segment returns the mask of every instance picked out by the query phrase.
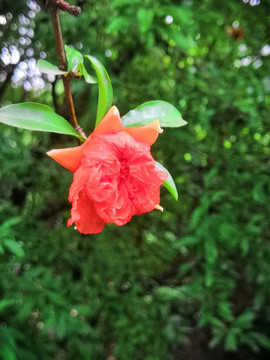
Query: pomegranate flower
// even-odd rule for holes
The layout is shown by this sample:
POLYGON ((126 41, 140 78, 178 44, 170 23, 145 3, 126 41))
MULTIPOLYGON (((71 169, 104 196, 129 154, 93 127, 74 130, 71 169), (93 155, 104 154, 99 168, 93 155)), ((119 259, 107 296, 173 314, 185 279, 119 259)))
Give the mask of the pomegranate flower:
POLYGON ((71 215, 67 225, 70 226, 74 223, 79 232, 86 234, 99 233, 103 230, 105 223, 112 223, 121 226, 130 221, 133 216, 152 211, 155 208, 160 209, 160 187, 167 178, 168 174, 158 169, 150 152, 150 147, 155 141, 158 135, 162 131, 157 120, 148 125, 136 127, 123 127, 117 107, 113 106, 85 142, 80 146, 72 148, 52 150, 47 154, 63 166, 75 174, 69 192, 69 200, 72 204, 71 215))

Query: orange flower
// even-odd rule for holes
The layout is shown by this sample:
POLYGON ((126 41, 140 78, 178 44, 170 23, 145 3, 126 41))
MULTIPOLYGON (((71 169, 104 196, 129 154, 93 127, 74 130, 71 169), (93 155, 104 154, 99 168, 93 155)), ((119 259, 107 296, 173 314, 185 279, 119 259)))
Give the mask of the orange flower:
POLYGON ((48 155, 63 166, 74 173, 73 181, 69 193, 69 200, 72 204, 71 217, 68 221, 68 227, 74 222, 78 231, 85 234, 92 233, 98 233, 103 230, 105 223, 113 223, 120 226, 126 224, 132 216, 151 211, 159 205, 160 186, 167 178, 167 173, 156 168, 155 161, 150 152, 150 147, 162 131, 157 120, 150 124, 144 126, 124 128, 117 108, 113 106, 82 146, 71 148, 48 151, 48 155))

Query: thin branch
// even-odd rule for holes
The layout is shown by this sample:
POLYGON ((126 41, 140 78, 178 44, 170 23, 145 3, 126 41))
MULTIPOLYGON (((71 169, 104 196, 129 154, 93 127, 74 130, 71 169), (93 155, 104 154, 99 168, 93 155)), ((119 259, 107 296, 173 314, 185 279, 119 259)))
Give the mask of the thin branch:
POLYGON ((66 1, 62 0, 47 0, 47 7, 51 9, 61 10, 67 12, 72 15, 76 16, 80 15, 81 11, 80 7, 71 5, 69 5, 66 1))
MULTIPOLYGON (((58 9, 64 10, 61 8, 64 6, 66 11, 70 12, 70 8, 75 8, 67 3, 61 0, 47 0, 47 7, 50 9, 53 27, 56 48, 59 67, 61 70, 66 71, 67 69, 67 63, 64 48, 62 36, 59 16, 58 9)), ((69 115, 70 121, 74 127, 82 137, 86 138, 85 134, 78 124, 76 117, 72 95, 70 87, 70 77, 63 76, 62 78, 65 92, 65 96, 67 105, 69 110, 69 115)))
POLYGON ((56 8, 50 8, 54 33, 55 42, 57 55, 58 59, 59 68, 64 71, 68 70, 67 69, 67 64, 66 59, 63 42, 61 30, 60 21, 58 11, 56 8))

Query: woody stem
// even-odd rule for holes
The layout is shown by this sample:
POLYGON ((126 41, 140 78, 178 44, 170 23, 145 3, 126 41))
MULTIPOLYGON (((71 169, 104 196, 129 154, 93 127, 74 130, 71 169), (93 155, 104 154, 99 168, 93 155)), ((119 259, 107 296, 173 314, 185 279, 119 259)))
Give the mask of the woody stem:
MULTIPOLYGON (((61 70, 66 71, 67 69, 67 63, 64 48, 62 36, 61 29, 59 14, 59 9, 71 12, 67 10, 70 8, 69 4, 65 2, 57 0, 48 0, 47 5, 50 9, 55 41, 57 55, 59 67, 61 70), (63 2, 67 8, 63 9, 63 2)), ((70 78, 68 77, 62 76, 63 83, 64 87, 66 101, 69 111, 69 119, 73 126, 82 137, 86 138, 86 137, 82 129, 78 124, 76 117, 74 105, 71 91, 70 86, 70 78)), ((75 7, 71 7, 77 9, 77 13, 74 13, 74 15, 78 15, 80 12, 80 8, 75 7)))

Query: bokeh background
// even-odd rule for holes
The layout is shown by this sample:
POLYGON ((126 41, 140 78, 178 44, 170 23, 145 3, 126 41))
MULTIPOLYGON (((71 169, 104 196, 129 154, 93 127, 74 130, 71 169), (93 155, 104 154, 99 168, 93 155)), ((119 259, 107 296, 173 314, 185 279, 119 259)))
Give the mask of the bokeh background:
MULTIPOLYGON (((270 65, 270 2, 266 0, 98 0, 77 0, 69 3, 80 5, 83 11, 79 18, 61 13, 63 41, 86 54, 94 55, 107 67, 114 89, 114 102, 122 114, 146 101, 159 99, 171 102, 180 110, 188 125, 179 129, 166 129, 153 147, 153 155, 169 169, 175 180, 181 199, 177 202, 162 188, 163 214, 157 211, 134 218, 125 227, 107 226, 101 235, 85 236, 66 226, 70 208, 67 198, 73 175, 46 156, 48 149, 78 145, 75 140, 67 136, 32 132, 1 125, 0 144, 0 360, 201 360, 255 360, 270 359, 270 244, 269 217, 270 65)), ((2 106, 19 102, 34 101, 54 107, 61 115, 66 116, 62 81, 39 73, 35 64, 40 58, 57 63, 50 15, 42 2, 0 0, 0 102, 2 106)), ((74 79, 72 87, 77 115, 87 134, 93 129, 97 103, 97 87, 74 79)))

